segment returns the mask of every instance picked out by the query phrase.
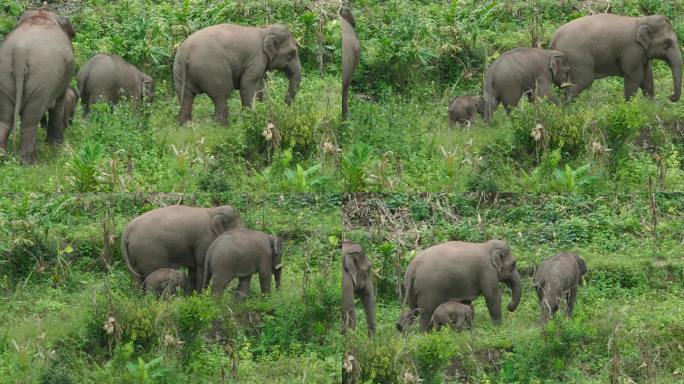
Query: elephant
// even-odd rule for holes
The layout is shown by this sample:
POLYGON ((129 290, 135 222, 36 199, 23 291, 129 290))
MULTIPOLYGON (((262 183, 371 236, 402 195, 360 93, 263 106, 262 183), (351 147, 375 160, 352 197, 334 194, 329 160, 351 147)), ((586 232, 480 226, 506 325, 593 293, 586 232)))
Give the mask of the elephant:
POLYGON ((349 92, 353 75, 360 61, 361 46, 355 31, 355 18, 349 9, 345 7, 340 10, 340 17, 342 40, 342 119, 346 121, 348 114, 348 104, 349 92))
POLYGON ((454 300, 469 304, 479 296, 483 294, 492 321, 496 324, 501 324, 501 293, 499 289, 499 281, 504 283, 512 290, 512 297, 507 310, 514 311, 520 302, 522 292, 520 279, 516 266, 516 261, 508 244, 502 240, 491 240, 485 243, 474 243, 451 241, 433 246, 422 251, 412 260, 407 268, 403 284, 404 300, 409 312, 420 308, 420 329, 428 332, 431 328, 430 320, 436 308, 445 301, 454 300))
POLYGON ((570 66, 563 52, 538 48, 516 48, 502 54, 491 66, 486 74, 483 89, 483 96, 485 104, 484 113, 484 119, 489 122, 499 103, 503 103, 508 114, 517 106, 522 96, 526 94, 529 101, 533 102, 537 96, 547 98, 555 104, 559 104, 558 99, 553 95, 552 84, 559 86, 566 86, 570 75, 570 66))
POLYGON ((462 330, 471 328, 474 315, 474 310, 472 305, 453 300, 450 300, 439 305, 435 310, 430 321, 432 327, 439 331, 443 326, 447 325, 456 330, 462 330))
POLYGON ((136 67, 117 56, 104 53, 98 53, 85 63, 77 74, 78 89, 83 107, 83 115, 88 116, 90 112, 90 106, 97 103, 103 102, 113 105, 118 104, 121 97, 125 97, 137 105, 145 99, 149 102, 154 101, 155 85, 154 80, 136 67))
POLYGON ((146 291, 153 293, 159 297, 165 297, 170 296, 175 293, 180 289, 185 293, 189 293, 188 277, 186 273, 177 269, 167 268, 161 268, 151 273, 143 282, 143 286, 146 291))
POLYGON ((363 305, 367 321, 368 330, 368 334, 372 336, 376 331, 375 303, 374 296, 374 290, 371 275, 371 264, 366 255, 361 245, 345 239, 342 244, 343 263, 342 268, 342 287, 343 333, 348 329, 355 329, 356 325, 356 318, 354 302, 355 296, 360 298, 363 305))
POLYGON ((245 298, 249 292, 252 275, 258 273, 262 294, 270 293, 271 287, 271 274, 275 278, 276 289, 280 289, 282 270, 282 241, 278 237, 261 232, 242 228, 238 228, 224 233, 215 239, 207 251, 204 272, 203 286, 208 287, 211 280, 211 290, 214 295, 221 295, 229 282, 234 278, 239 278, 238 290, 236 294, 238 299, 245 298))
POLYGON ((262 83, 267 71, 280 70, 289 78, 289 86, 285 102, 288 106, 295 97, 301 81, 301 67, 298 55, 297 44, 287 27, 277 24, 264 27, 251 27, 228 24, 221 24, 202 29, 192 34, 179 46, 174 60, 173 73, 176 94, 180 102, 179 122, 181 126, 191 120, 193 102, 196 94, 205 93, 213 100, 215 111, 215 118, 219 123, 228 124, 227 101, 232 89, 239 89, 243 107, 251 107, 255 94, 262 83))
POLYGON ((0 46, 0 154, 6 153, 8 137, 15 129, 21 118, 21 159, 24 164, 36 163, 36 138, 38 126, 45 113, 49 113, 47 136, 48 143, 59 144, 64 141, 64 110, 65 94, 74 71, 74 55, 71 41, 74 36, 74 30, 68 18, 43 10, 27 10, 21 16, 16 26, 6 37, 0 46))
MULTIPOLYGON (((75 115, 76 107, 78 99, 78 94, 76 90, 72 87, 68 87, 64 96, 64 105, 63 126, 65 131, 71 124, 75 115)), ((47 129, 48 120, 48 116, 46 113, 41 120, 40 125, 47 129)))
POLYGON ((472 124, 477 114, 484 115, 484 98, 481 96, 458 96, 450 104, 448 109, 449 123, 451 127, 454 123, 458 123, 463 126, 472 124))
POLYGON ((173 268, 188 267, 189 290, 196 291, 203 282, 205 256, 208 248, 217 237, 228 230, 244 227, 240 214, 234 207, 227 205, 211 208, 174 205, 151 210, 131 220, 123 230, 121 238, 121 254, 131 272, 141 285, 146 277, 160 268, 173 268))
POLYGON ((674 102, 678 101, 681 95, 682 77, 682 57, 678 44, 677 36, 668 19, 662 16, 629 17, 610 14, 597 14, 576 19, 558 28, 552 36, 550 47, 565 53, 571 69, 570 79, 573 85, 568 89, 568 96, 574 97, 590 86, 595 79, 611 76, 624 76, 624 98, 628 101, 640 88, 647 97, 654 97, 654 84, 652 68, 648 60, 656 58, 666 61, 670 66, 675 90, 669 99, 674 102))
POLYGON ((566 315, 571 318, 574 308, 578 287, 583 277, 587 272, 587 267, 585 262, 582 258, 575 254, 562 252, 546 260, 536 269, 533 279, 533 283, 539 300, 540 308, 540 323, 545 324, 557 312, 562 299, 566 299, 566 315))

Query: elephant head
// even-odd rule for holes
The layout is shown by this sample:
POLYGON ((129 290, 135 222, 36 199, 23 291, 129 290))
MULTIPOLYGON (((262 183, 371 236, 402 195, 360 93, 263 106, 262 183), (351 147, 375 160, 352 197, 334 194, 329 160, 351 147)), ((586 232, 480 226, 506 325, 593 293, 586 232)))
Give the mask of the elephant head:
POLYGON ((217 236, 229 230, 244 226, 239 213, 235 208, 229 205, 216 207, 212 210, 211 225, 212 232, 217 236))
POLYGON ((582 258, 575 254, 572 256, 574 256, 579 268, 581 278, 585 276, 587 274, 588 270, 585 262, 582 258))
POLYGON ((397 320, 396 325, 397 330, 401 332, 405 332, 410 326, 416 318, 420 315, 421 309, 419 308, 409 309, 411 308, 407 308, 402 311, 399 319, 397 320))
POLYGON ((155 93, 155 83, 153 79, 147 75, 143 75, 141 79, 141 89, 142 93, 141 97, 151 103, 154 101, 155 93))
POLYGON ((344 260, 344 273, 350 277, 356 291, 366 288, 370 274, 371 264, 361 246, 352 242, 344 241, 342 244, 342 249, 344 260))
POLYGON ((282 240, 276 236, 270 235, 270 240, 273 260, 272 261, 272 272, 274 276, 276 286, 276 290, 280 288, 282 271, 282 240))
POLYGON ((298 91, 301 80, 301 65, 298 57, 297 44, 294 38, 290 32, 285 26, 276 24, 265 28, 264 32, 263 47, 263 51, 267 59, 267 70, 280 70, 285 73, 289 80, 288 92, 285 99, 286 104, 290 104, 295 97, 298 91))
POLYGON ((491 249, 490 258, 491 258, 491 262, 498 275, 498 280, 506 284, 511 290, 512 298, 507 307, 510 312, 515 311, 520 302, 522 292, 520 278, 516 266, 516 261, 513 256, 510 247, 504 242, 500 240, 490 240, 491 249))
POLYGON ((569 82, 570 80, 570 67, 564 53, 559 51, 554 51, 554 52, 549 62, 549 68, 552 74, 552 78, 555 85, 560 86, 569 82))
POLYGON ((355 19, 353 15, 349 9, 345 7, 343 7, 340 11, 340 16, 344 19, 353 27, 355 27, 355 19))
POLYGON ((71 41, 75 35, 72 25, 67 17, 59 16, 51 11, 43 10, 25 10, 18 21, 18 25, 24 22, 35 24, 56 23, 62 28, 71 41))
POLYGON ((482 116, 484 116, 484 112, 485 106, 484 98, 481 96, 477 96, 475 105, 478 113, 479 114, 482 116))
POLYGON ((667 62, 671 69, 674 86, 674 92, 670 97, 670 101, 678 101, 681 95, 682 77, 682 55, 678 45, 677 36, 668 19, 663 16, 648 16, 639 19, 639 25, 636 32, 636 42, 643 47, 649 59, 654 58, 662 59, 667 62))

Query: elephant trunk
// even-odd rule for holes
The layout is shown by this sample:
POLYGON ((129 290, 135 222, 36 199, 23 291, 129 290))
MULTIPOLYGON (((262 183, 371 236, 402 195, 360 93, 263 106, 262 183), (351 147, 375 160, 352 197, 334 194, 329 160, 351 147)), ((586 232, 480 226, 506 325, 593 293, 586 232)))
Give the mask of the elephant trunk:
POLYGON ((515 311, 520 303, 522 291, 520 279, 518 272, 515 269, 514 273, 509 280, 505 282, 507 286, 511 289, 512 294, 511 300, 507 307, 510 312, 515 311))
POLYGON ((286 70, 286 74, 289 80, 288 92, 284 102, 289 106, 294 99, 299 89, 301 81, 301 67, 300 63, 298 59, 291 61, 286 70))
POLYGON ((674 87, 674 91, 670 98, 671 102, 675 102, 679 100, 681 95, 682 79, 682 65, 683 61, 681 53, 676 45, 673 51, 674 52, 669 55, 667 60, 669 65, 670 65, 672 74, 674 87))

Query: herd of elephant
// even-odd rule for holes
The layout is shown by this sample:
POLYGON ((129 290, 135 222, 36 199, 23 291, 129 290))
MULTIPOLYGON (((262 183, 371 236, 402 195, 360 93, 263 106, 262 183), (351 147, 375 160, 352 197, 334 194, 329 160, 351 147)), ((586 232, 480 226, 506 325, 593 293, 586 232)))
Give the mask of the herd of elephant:
POLYGON ((246 228, 238 211, 230 205, 209 208, 174 205, 151 210, 130 221, 123 230, 121 237, 121 255, 139 285, 160 296, 172 295, 179 289, 186 293, 210 287, 214 294, 220 295, 231 280, 237 278, 239 282, 236 296, 241 299, 248 295, 252 275, 258 274, 262 293, 270 293, 272 276, 275 280, 276 288, 280 287, 282 267, 282 243, 279 237, 246 228), (178 268, 187 268, 187 275, 178 268))
POLYGON ((548 49, 536 48, 516 48, 502 54, 486 71, 481 96, 459 96, 450 103, 448 111, 450 123, 471 124, 479 113, 488 123, 499 104, 503 104, 508 114, 525 95, 531 103, 538 97, 545 98, 558 105, 560 101, 553 95, 552 84, 565 90, 568 97, 575 97, 592 84, 595 79, 611 76, 624 77, 624 99, 629 100, 640 88, 645 96, 652 98, 655 94, 653 72, 650 59, 662 59, 670 66, 675 90, 669 99, 674 102, 680 99, 682 80, 682 58, 676 34, 669 20, 663 16, 628 17, 611 14, 597 14, 578 18, 560 27, 554 32, 548 49))
MULTIPOLYGON (((498 283, 503 283, 511 289, 512 297, 507 310, 514 311, 518 306, 522 296, 521 281, 511 249, 504 240, 491 240, 484 243, 474 243, 451 241, 430 247, 418 253, 408 266, 402 286, 402 302, 405 307, 396 323, 397 330, 405 332, 419 316, 421 331, 438 330, 447 325, 456 330, 462 330, 471 327, 474 316, 472 301, 483 295, 492 321, 496 324, 501 324, 501 293, 498 283)), ((557 312, 562 302, 566 302, 566 315, 572 317, 578 288, 587 271, 586 262, 575 254, 562 252, 542 262, 536 269, 533 278, 533 286, 537 294, 540 308, 540 321, 543 325, 557 312)), ((358 296, 364 307, 369 334, 374 335, 376 328, 374 294, 371 276, 371 264, 360 245, 347 240, 342 244, 343 262, 342 294, 343 320, 343 330, 356 327, 354 298, 358 296)))
MULTIPOLYGON (((74 114, 77 98, 81 99, 84 115, 88 115, 91 105, 101 102, 113 105, 124 97, 137 104, 145 100, 151 102, 154 96, 154 80, 120 57, 105 53, 98 53, 83 65, 77 75, 78 90, 69 87, 74 70, 74 54, 72 43, 75 32, 69 19, 46 10, 28 10, 23 13, 15 27, 0 44, 0 155, 6 154, 9 137, 21 120, 21 155, 23 163, 35 163, 37 127, 40 121, 46 121, 48 143, 62 143, 65 130, 74 114)), ((232 90, 239 89, 243 107, 251 107, 254 98, 262 99, 265 74, 273 69, 283 72, 290 81, 285 101, 289 105, 298 93, 302 72, 296 41, 286 26, 277 24, 261 27, 221 24, 208 27, 191 34, 177 49, 173 65, 173 76, 176 95, 180 103, 179 122, 181 126, 191 121, 193 101, 197 94, 206 94, 213 100, 216 120, 225 125, 228 121, 227 101, 232 90)), ((352 78, 360 59, 360 45, 355 30, 355 20, 350 10, 343 7, 340 11, 342 41, 342 118, 347 119, 349 90, 352 78)))
MULTIPOLYGON (((167 296, 181 291, 186 294, 209 287, 214 295, 221 295, 233 279, 239 279, 235 298, 242 299, 248 297, 252 275, 258 274, 262 294, 270 293, 273 275, 276 288, 280 288, 282 272, 282 240, 275 236, 246 228, 238 211, 230 205, 209 208, 174 205, 149 211, 131 220, 121 234, 121 255, 140 287, 159 296, 167 296), (187 268, 187 274, 179 268, 187 268)), ((424 331, 449 326, 459 330, 471 327, 474 315, 472 301, 483 295, 492 321, 498 325, 501 321, 501 293, 498 283, 505 283, 513 294, 507 310, 513 311, 518 307, 522 294, 521 279, 510 247, 504 240, 491 240, 485 243, 452 241, 432 246, 418 253, 408 266, 402 286, 402 300, 406 307, 396 324, 398 330, 404 331, 420 316, 420 329, 424 331)), ((578 287, 588 270, 583 259, 572 253, 559 253, 541 264, 534 273, 533 282, 539 300, 542 323, 548 321, 566 300, 566 315, 572 316, 578 287)), ((370 262, 360 244, 345 239, 342 243, 342 307, 343 331, 356 326, 354 298, 359 298, 363 305, 370 335, 376 332, 375 303, 370 262)))

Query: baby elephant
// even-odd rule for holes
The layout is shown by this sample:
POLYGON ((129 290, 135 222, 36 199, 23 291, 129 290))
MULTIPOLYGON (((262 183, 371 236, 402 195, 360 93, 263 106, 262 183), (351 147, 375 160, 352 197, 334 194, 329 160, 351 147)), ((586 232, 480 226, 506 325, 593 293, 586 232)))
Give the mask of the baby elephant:
MULTIPOLYGON (((64 100, 63 127, 65 131, 72 122, 75 115, 76 107, 78 99, 78 92, 71 87, 68 87, 65 93, 64 100)), ((48 123, 48 113, 41 120, 41 126, 47 129, 48 123)))
POLYGON ((91 105, 101 102, 105 102, 111 105, 117 104, 122 96, 129 98, 132 102, 137 104, 145 97, 150 103, 154 98, 154 80, 121 58, 113 55, 101 53, 96 55, 83 65, 77 75, 78 88, 83 106, 83 113, 85 117, 89 114, 91 105))
POLYGON ((476 117, 476 114, 484 115, 484 100, 482 96, 458 96, 450 104, 448 110, 449 122, 450 126, 457 122, 462 125, 469 125, 473 123, 476 117))
POLYGON ((228 284, 234 277, 239 279, 237 298, 241 299, 248 296, 252 275, 258 273, 262 293, 269 293, 271 289, 271 275, 275 277, 276 288, 280 287, 282 267, 281 259, 282 255, 281 240, 274 236, 262 232, 242 228, 228 231, 217 237, 206 252, 203 287, 207 287, 211 281, 212 294, 221 295, 228 284))
POLYGON ((456 330, 462 330, 469 329, 472 325, 474 314, 473 306, 455 300, 451 300, 441 304, 436 308, 430 321, 432 327, 438 331, 447 324, 456 330))
POLYGON ((405 332, 420 314, 420 308, 411 309, 406 307, 402 312, 399 318, 396 323, 397 330, 401 332, 405 332))
POLYGON ((180 270, 169 268, 161 268, 153 272, 144 280, 143 285, 144 289, 148 292, 154 293, 159 297, 167 297, 172 295, 180 289, 187 294, 189 290, 188 279, 187 274, 180 270))
POLYGON ((560 303, 564 298, 567 302, 566 311, 567 317, 572 317, 574 306, 576 300, 577 288, 580 283, 582 278, 587 272, 587 267, 585 261, 577 255, 569 253, 558 253, 553 257, 544 261, 537 269, 534 275, 533 282, 540 304, 540 321, 543 325, 556 313, 559 308, 560 303))
POLYGON ((356 325, 356 319, 354 303, 354 297, 356 296, 360 298, 363 305, 367 321, 368 331, 369 335, 374 335, 376 328, 374 291, 371 276, 371 264, 360 245, 345 239, 342 244, 343 263, 342 282, 343 331, 344 332, 348 328, 354 329, 356 325))
POLYGON ((489 122, 499 103, 503 103, 508 113, 517 106, 523 95, 527 94, 528 100, 532 103, 536 96, 545 97, 558 105, 560 103, 552 94, 552 84, 562 86, 568 84, 569 80, 570 68, 564 52, 536 48, 517 48, 502 54, 491 66, 486 74, 483 90, 483 95, 485 103, 484 118, 489 122))

